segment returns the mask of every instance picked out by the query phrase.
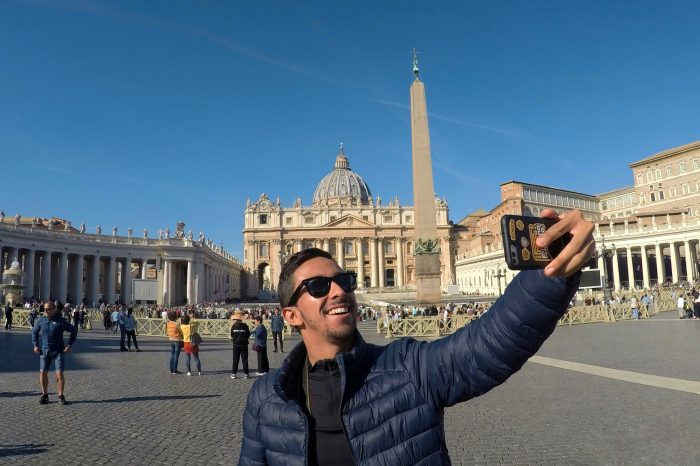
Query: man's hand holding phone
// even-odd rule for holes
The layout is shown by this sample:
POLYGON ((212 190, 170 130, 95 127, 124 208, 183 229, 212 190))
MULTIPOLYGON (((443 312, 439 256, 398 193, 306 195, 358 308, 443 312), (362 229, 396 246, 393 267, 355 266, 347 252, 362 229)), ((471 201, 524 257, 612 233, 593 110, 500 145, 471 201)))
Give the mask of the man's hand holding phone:
POLYGON ((549 277, 558 276, 568 276, 572 275, 582 268, 591 258, 595 250, 595 241, 593 237, 594 226, 592 222, 585 220, 579 210, 574 210, 560 215, 553 209, 542 210, 541 216, 545 218, 556 218, 560 220, 552 226, 536 239, 536 245, 543 248, 567 233, 571 235, 571 239, 561 252, 545 267, 545 275, 549 277))

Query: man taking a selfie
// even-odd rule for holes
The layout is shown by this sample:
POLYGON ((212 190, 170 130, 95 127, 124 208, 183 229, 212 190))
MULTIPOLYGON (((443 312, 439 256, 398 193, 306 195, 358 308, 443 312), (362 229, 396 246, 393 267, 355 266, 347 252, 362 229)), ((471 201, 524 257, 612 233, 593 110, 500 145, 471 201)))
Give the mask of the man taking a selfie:
MULTIPOLYGON (((249 394, 243 421, 243 439, 239 465, 322 465, 451 464, 444 437, 443 409, 486 393, 520 369, 552 332, 578 288, 580 270, 590 259, 594 249, 593 224, 583 219, 579 210, 560 216, 561 220, 536 239, 541 248, 569 232, 572 240, 544 270, 523 271, 514 278, 501 298, 482 317, 450 335, 431 342, 419 342, 410 338, 397 339, 385 347, 366 343, 356 329, 357 305, 354 293, 357 284, 355 275, 342 270, 328 252, 313 248, 294 254, 285 264, 281 272, 278 290, 285 320, 299 329, 303 341, 293 349, 280 368, 255 382, 249 394)), ((556 211, 547 208, 542 216, 556 218, 556 211)))

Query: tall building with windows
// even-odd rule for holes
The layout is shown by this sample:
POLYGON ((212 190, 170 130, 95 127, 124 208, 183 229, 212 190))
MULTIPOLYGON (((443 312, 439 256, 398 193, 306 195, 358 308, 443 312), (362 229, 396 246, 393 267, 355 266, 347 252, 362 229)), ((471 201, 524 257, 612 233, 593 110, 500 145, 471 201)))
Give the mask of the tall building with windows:
POLYGON ((501 184, 501 202, 490 211, 479 210, 458 222, 465 227, 464 245, 460 246, 455 262, 456 282, 464 293, 495 293, 509 283, 517 272, 506 270, 500 233, 500 217, 505 214, 539 215, 544 208, 551 207, 561 212, 577 208, 583 211, 584 216, 595 222, 595 237, 599 253, 597 268, 607 287, 618 290, 628 288, 643 289, 661 283, 698 280, 700 276, 698 253, 700 242, 700 141, 662 151, 631 164, 633 185, 597 195, 578 193, 550 187, 514 181, 501 184))
MULTIPOLYGON (((372 196, 370 188, 360 175, 352 170, 342 144, 333 168, 317 185, 310 205, 303 205, 300 197, 290 207, 283 207, 279 198, 273 202, 264 192, 255 202, 248 201, 244 214, 244 267, 257 276, 257 284, 260 289, 276 290, 281 266, 290 255, 304 248, 317 247, 330 252, 343 269, 356 271, 360 288, 415 288, 414 233, 414 211, 412 206, 401 205, 397 197, 386 201, 372 196)), ((436 198, 435 203, 438 235, 441 245, 441 281, 443 287, 453 282, 454 273, 453 262, 455 248, 451 245, 453 227, 449 224, 447 200, 436 198)))

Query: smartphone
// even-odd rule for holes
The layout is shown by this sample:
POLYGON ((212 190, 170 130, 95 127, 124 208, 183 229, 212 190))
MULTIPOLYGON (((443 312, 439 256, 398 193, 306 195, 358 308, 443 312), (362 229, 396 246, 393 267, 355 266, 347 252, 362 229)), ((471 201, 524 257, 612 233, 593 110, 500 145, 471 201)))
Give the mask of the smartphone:
POLYGON ((501 224, 505 261, 509 269, 516 270, 538 269, 546 267, 564 248, 571 241, 571 235, 567 233, 547 246, 542 248, 537 246, 535 242, 536 238, 556 223, 559 219, 511 215, 504 215, 501 219, 501 224))

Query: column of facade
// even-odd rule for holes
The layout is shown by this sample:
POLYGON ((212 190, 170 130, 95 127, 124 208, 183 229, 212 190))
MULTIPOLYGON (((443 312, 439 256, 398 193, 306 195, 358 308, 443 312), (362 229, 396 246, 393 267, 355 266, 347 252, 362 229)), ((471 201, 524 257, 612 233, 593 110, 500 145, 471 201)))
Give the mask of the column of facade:
POLYGON ((5 248, 1 246, 0 247, 0 275, 2 275, 2 274, 6 268, 5 265, 5 248))
POLYGON ((166 258, 163 265, 163 305, 169 305, 171 300, 170 291, 170 260, 166 258))
POLYGON ((99 301, 100 287, 99 275, 100 277, 101 260, 101 256, 95 255, 93 259, 92 266, 90 270, 90 274, 88 300, 92 304, 98 305, 99 301))
POLYGON ((370 258, 371 278, 371 282, 370 286, 374 288, 378 286, 378 275, 377 252, 377 238, 369 238, 370 252, 370 258))
POLYGON ((337 260, 339 267, 343 270, 345 270, 345 249, 344 245, 345 243, 345 239, 341 237, 338 241, 339 247, 338 246, 337 260))
POLYGON ((130 303, 133 301, 132 292, 131 264, 131 257, 126 257, 124 260, 124 264, 122 270, 122 282, 121 286, 122 294, 123 295, 121 299, 123 303, 130 303))
POLYGON ((672 282, 675 283, 679 282, 679 256, 677 246, 675 243, 671 243, 670 246, 671 259, 672 277, 672 282))
POLYGON ((45 300, 49 300, 51 297, 51 282, 52 268, 51 264, 52 260, 52 253, 49 251, 45 251, 42 253, 41 264, 41 276, 40 299, 45 300))
POLYGON ((648 259, 646 245, 642 245, 641 250, 642 271, 643 287, 645 289, 650 289, 650 277, 648 259))
POLYGON ((396 240, 397 267, 396 286, 399 287, 404 287, 404 253, 405 247, 403 238, 399 237, 396 240))
POLYGON ((355 241, 355 249, 357 257, 358 268, 357 269, 357 274, 358 288, 364 288, 364 261, 363 242, 363 238, 357 238, 355 241))
POLYGON ((148 259, 142 259, 141 262, 140 278, 143 280, 147 279, 147 269, 148 259))
POLYGON ((79 305, 83 303, 84 293, 84 286, 83 282, 84 270, 84 256, 81 254, 77 254, 74 260, 74 267, 72 280, 73 282, 72 291, 71 293, 75 302, 79 305))
POLYGON ((25 296, 30 297, 34 297, 34 285, 35 256, 35 252, 33 249, 29 249, 25 254, 24 263, 24 274, 25 296))
POLYGON ((298 240, 296 241, 295 242, 295 252, 300 252, 302 249, 303 242, 302 240, 298 240))
POLYGON ((635 281, 633 261, 632 254, 632 249, 629 245, 626 250, 626 257, 628 277, 629 282, 628 289, 632 290, 636 288, 635 281))
POLYGON ((322 248, 323 250, 328 252, 330 248, 329 245, 329 239, 323 239, 322 242, 322 248))
POLYGON ((655 246, 656 267, 657 271, 657 282, 662 285, 665 281, 665 266, 662 246, 658 242, 655 246))
POLYGON ((68 253, 65 251, 60 253, 59 257, 58 274, 58 294, 55 298, 60 302, 65 303, 67 298, 68 274, 68 253))
POLYGON ((385 269, 384 250, 385 248, 384 239, 379 239, 378 244, 378 269, 379 287, 385 287, 385 274, 386 276, 385 269))
POLYGON ((619 267, 619 258, 618 251, 616 248, 612 256, 613 274, 614 288, 616 291, 621 289, 619 267))
POLYGON ((195 262, 196 267, 194 281, 195 279, 195 296, 194 298, 195 304, 203 302, 205 300, 204 293, 204 265, 201 259, 195 262))
POLYGON ((114 303, 115 299, 116 270, 116 257, 110 256, 107 263, 106 280, 104 294, 104 301, 110 304, 114 303))
POLYGON ((686 280, 692 282, 695 280, 695 275, 694 260, 690 243, 687 239, 684 243, 686 262, 686 280))

